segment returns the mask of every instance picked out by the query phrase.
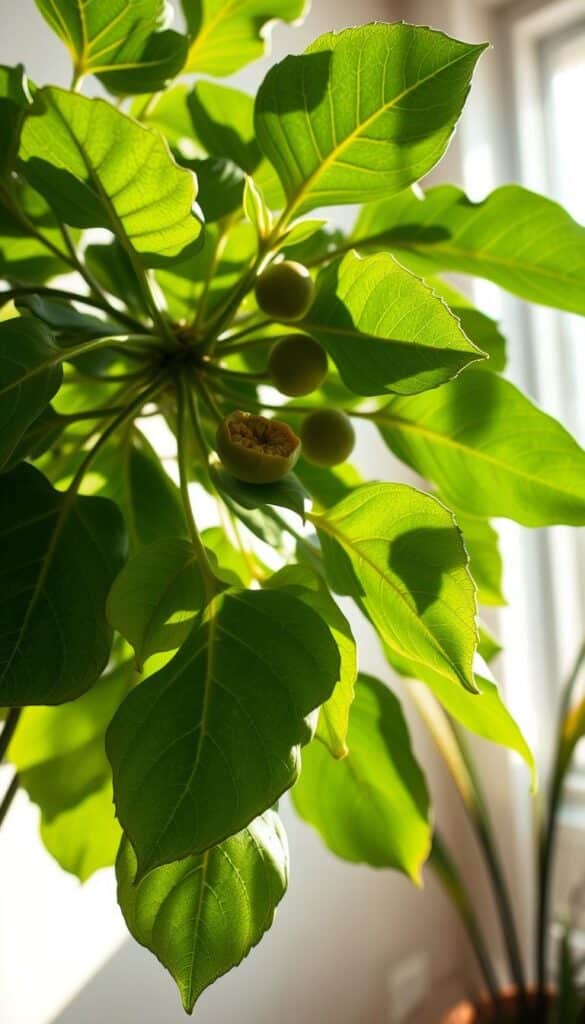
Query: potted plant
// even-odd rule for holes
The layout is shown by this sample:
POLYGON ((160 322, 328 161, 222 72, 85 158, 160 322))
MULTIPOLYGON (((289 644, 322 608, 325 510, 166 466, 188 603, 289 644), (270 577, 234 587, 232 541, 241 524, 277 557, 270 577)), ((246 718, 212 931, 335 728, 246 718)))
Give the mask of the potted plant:
MULTIPOLYGON (((242 960, 269 927, 288 881, 288 850, 276 803, 293 785, 296 808, 338 856, 419 877, 429 856, 469 925, 496 1004, 500 998, 462 882, 432 821, 424 774, 413 753, 400 703, 385 684, 357 672, 356 641, 333 595, 349 595, 377 630, 392 669, 408 679, 434 732, 445 734, 491 869, 519 992, 525 991, 521 960, 480 785, 462 735, 465 729, 533 759, 477 650, 489 658, 495 644, 477 622, 477 605, 502 603, 497 539, 489 518, 507 516, 529 527, 585 522, 585 455, 567 431, 504 379, 505 341, 494 324, 440 276, 450 269, 486 277, 526 300, 584 314, 585 233, 558 204, 512 184, 474 205, 457 187, 417 188, 449 144, 484 46, 467 44, 425 27, 378 23, 322 36, 305 51, 272 67, 254 98, 215 81, 262 54, 267 21, 301 17, 305 0, 269 0, 248 5, 183 0, 186 34, 166 26, 162 0, 139 5, 36 0, 39 11, 72 52, 72 88, 37 87, 20 65, 0 69, 0 443, 1 573, 0 706, 5 708, 0 751, 15 767, 0 810, 3 819, 19 786, 40 806, 42 841, 65 869, 83 878, 115 861, 120 907, 133 937, 153 951, 176 980, 187 1013, 207 986, 242 960), (372 423, 392 452, 429 482, 426 490, 394 482, 366 482, 349 462, 357 424, 372 423), (313 212, 343 202, 363 205, 348 237, 313 212), (156 446, 162 423, 176 440, 176 474, 169 473, 156 446), (91 99, 81 91, 95 75, 111 98, 91 99), (217 509, 216 526, 201 530, 201 501, 217 509)), ((583 716, 573 709, 563 725, 552 810, 583 716)))

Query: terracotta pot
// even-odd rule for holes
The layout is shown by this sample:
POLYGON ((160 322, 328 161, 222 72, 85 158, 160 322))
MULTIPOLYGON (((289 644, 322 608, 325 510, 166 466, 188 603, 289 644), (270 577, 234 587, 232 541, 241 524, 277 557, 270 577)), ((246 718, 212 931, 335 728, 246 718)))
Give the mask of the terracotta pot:
MULTIPOLYGON (((514 988, 506 988, 501 991, 500 995, 503 1014, 497 1015, 488 997, 482 996, 474 1003, 463 1001, 453 1008, 444 1016, 442 1024, 496 1024, 503 1024, 508 1021, 512 1024, 523 1024, 528 1020, 533 1020, 534 1024, 538 1024, 538 1017, 536 1013, 538 1002, 536 993, 529 993, 528 998, 529 1007, 536 1012, 528 1018, 524 1017, 520 1023, 518 994, 514 988)), ((547 998, 549 1005, 552 1000, 550 993, 547 998)))

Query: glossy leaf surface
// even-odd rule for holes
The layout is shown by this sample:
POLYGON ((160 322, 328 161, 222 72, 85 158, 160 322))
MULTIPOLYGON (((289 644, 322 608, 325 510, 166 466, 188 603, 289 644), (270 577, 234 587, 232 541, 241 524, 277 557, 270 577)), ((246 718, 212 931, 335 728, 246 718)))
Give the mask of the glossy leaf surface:
POLYGON ((241 961, 259 941, 272 924, 276 907, 285 893, 288 882, 288 846, 283 827, 277 814, 269 809, 240 832, 203 854, 158 868, 138 884, 134 885, 137 863, 129 841, 123 840, 117 862, 118 900, 129 930, 136 940, 154 952, 176 981, 185 1010, 190 1013, 203 990, 241 961))
POLYGON ((383 254, 361 258, 354 252, 325 268, 319 278, 317 296, 302 325, 307 332, 320 341, 336 364, 346 386, 355 393, 367 396, 389 393, 412 394, 435 387, 457 375, 468 364, 486 357, 466 337, 457 319, 442 300, 422 281, 400 266, 392 256, 383 254))
POLYGON ((420 885, 422 867, 430 849, 429 799, 423 775, 412 751, 407 727, 399 702, 384 684, 370 676, 360 675, 351 714, 348 739, 349 753, 342 762, 333 761, 319 744, 313 743, 304 751, 302 773, 293 793, 294 804, 300 815, 318 830, 328 847, 340 858, 373 866, 399 869, 420 885))
POLYGON ((231 591, 208 608, 208 621, 196 627, 171 663, 143 683, 123 704, 108 730, 107 747, 114 774, 114 787, 118 817, 138 856, 140 877, 158 866, 194 852, 203 852, 240 829, 269 807, 296 779, 299 768, 299 747, 313 736, 311 712, 329 697, 339 676, 339 653, 325 623, 299 599, 283 592, 231 591))
POLYGON ((58 704, 80 695, 96 681, 107 663, 111 644, 111 630, 105 619, 105 601, 112 582, 122 566, 125 554, 125 534, 119 512, 113 504, 102 499, 72 496, 55 491, 44 477, 30 465, 24 464, 0 478, 0 506, 4 509, 0 537, 2 569, 0 611, 0 705, 21 706, 31 704, 58 704))
POLYGON ((62 378, 62 370, 55 360, 58 350, 48 329, 38 321, 31 318, 19 317, 0 323, 0 470, 5 466, 27 430, 44 411, 59 388, 62 378))

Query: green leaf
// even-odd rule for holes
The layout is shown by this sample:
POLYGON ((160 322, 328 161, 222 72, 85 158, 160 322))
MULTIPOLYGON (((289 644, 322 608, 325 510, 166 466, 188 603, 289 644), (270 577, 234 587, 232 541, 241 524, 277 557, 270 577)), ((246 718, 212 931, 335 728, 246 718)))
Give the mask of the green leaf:
POLYGON ((436 391, 412 397, 394 399, 383 409, 372 416, 386 442, 395 454, 424 477, 434 482, 449 505, 471 515, 483 517, 508 517, 530 527, 559 523, 582 525, 585 521, 585 453, 567 431, 555 420, 541 411, 509 382, 493 374, 470 373, 436 391))
POLYGON ((125 537, 120 514, 112 503, 100 499, 80 497, 55 491, 44 477, 30 465, 24 464, 0 478, 0 505, 3 515, 0 537, 2 576, 0 583, 0 705, 21 706, 33 704, 58 704, 80 695, 95 683, 107 663, 111 645, 111 631, 105 617, 106 596, 124 560, 125 537))
POLYGON ((271 209, 280 208, 284 205, 284 195, 277 175, 271 165, 263 156, 255 137, 253 97, 244 92, 210 82, 203 81, 197 83, 187 99, 192 125, 197 141, 207 153, 218 158, 227 158, 255 179, 271 209))
MULTIPOLYGON (((144 436, 137 429, 125 433, 121 440, 104 447, 94 461, 82 484, 83 493, 109 498, 118 505, 123 514, 128 534, 131 553, 162 538, 186 536, 186 528, 178 489, 166 472, 160 460, 144 436)), ((56 483, 66 486, 76 467, 75 459, 71 457, 67 463, 67 476, 59 479, 56 483)))
POLYGON ((187 97, 187 104, 197 139, 209 155, 226 157, 235 163, 247 173, 251 174, 262 160, 262 153, 255 138, 254 125, 254 98, 243 91, 206 81, 199 81, 187 97))
POLYGON ((497 532, 487 519, 470 515, 454 510, 457 523, 463 533, 464 543, 470 557, 470 570, 478 591, 478 600, 480 605, 493 606, 501 606, 507 603, 502 590, 503 563, 499 548, 499 540, 497 532))
POLYGON ((56 88, 46 88, 39 91, 22 131, 20 155, 22 169, 30 183, 41 192, 59 217, 75 227, 106 227, 112 231, 131 258, 138 256, 146 266, 160 266, 181 256, 198 238, 202 226, 191 213, 197 190, 194 175, 174 162, 165 143, 158 134, 143 127, 101 99, 91 99, 56 88))
POLYGON ((308 7, 307 0, 181 0, 191 42, 185 71, 220 77, 229 75, 262 56, 266 49, 266 27, 275 19, 292 22, 300 18, 308 7))
POLYGON ((193 159, 187 164, 196 174, 199 186, 198 202, 203 212, 206 224, 222 219, 242 206, 245 181, 244 172, 231 161, 220 158, 193 159))
POLYGON ((289 56, 269 71, 259 91, 256 103, 256 133, 261 149, 275 167, 286 192, 289 212, 298 214, 322 206, 371 201, 396 193, 420 178, 434 166, 445 151, 467 95, 473 70, 485 46, 462 43, 436 31, 400 23, 377 24, 322 35, 301 56, 289 56))
POLYGON ((62 368, 54 362, 58 352, 50 332, 44 325, 30 318, 19 317, 0 323, 0 470, 5 467, 27 430, 47 407, 51 399, 59 389, 62 379, 62 368))
POLYGON ((254 552, 234 547, 221 527, 210 527, 202 532, 201 537, 206 548, 213 553, 222 578, 227 578, 227 574, 231 574, 233 578, 233 583, 245 586, 249 585, 257 572, 263 576, 264 569, 254 552))
POLYGON ((204 606, 204 585, 196 553, 188 541, 169 537, 142 548, 126 565, 114 583, 107 602, 107 615, 112 626, 126 638, 135 650, 137 667, 142 670, 144 663, 153 653, 177 650, 188 636, 197 615, 204 606))
POLYGON ((467 567, 467 556, 452 514, 433 497, 402 484, 367 484, 357 488, 346 498, 322 515, 310 517, 323 539, 325 563, 335 589, 341 589, 336 583, 348 584, 347 590, 365 609, 385 643, 401 657, 409 659, 423 671, 428 667, 443 679, 446 686, 476 692, 472 665, 477 639, 475 623, 475 588, 467 567))
POLYGON ((177 84, 171 88, 150 96, 147 101, 142 97, 135 99, 130 106, 130 113, 139 121, 161 132, 171 147, 176 148, 188 157, 201 155, 193 139, 193 128, 187 102, 189 87, 184 84, 177 84))
POLYGON ((184 36, 167 29, 169 7, 165 0, 110 0, 106 3, 97 3, 93 0, 35 0, 37 6, 48 23, 67 46, 73 60, 77 80, 88 74, 95 74, 111 92, 126 94, 152 92, 161 89, 180 72, 186 60, 188 45, 184 36))
POLYGON ((143 308, 143 298, 130 259, 119 242, 115 239, 110 243, 94 243, 86 246, 84 253, 84 260, 87 267, 99 283, 105 290, 122 299, 128 309, 141 315, 143 308))
POLYGON ((81 882, 85 882, 95 871, 115 864, 122 833, 114 815, 111 781, 92 793, 74 807, 62 813, 51 821, 41 820, 40 835, 45 847, 62 869, 76 876, 81 882))
POLYGON ((455 689, 438 673, 426 665, 421 673, 420 667, 402 657, 386 646, 385 651, 389 663, 400 675, 413 679, 418 679, 428 687, 447 712, 464 727, 482 738, 518 753, 528 765, 534 787, 536 783, 536 767, 533 754, 516 722, 501 699, 497 685, 487 675, 485 670, 476 672, 475 676, 479 689, 479 694, 472 694, 461 688, 455 689))
POLYGON ((166 298, 170 315, 175 319, 185 319, 190 322, 201 298, 208 274, 211 278, 205 307, 209 315, 218 307, 240 278, 256 252, 257 238, 254 228, 248 223, 239 223, 230 230, 221 250, 221 256, 214 272, 212 266, 221 234, 219 226, 214 224, 206 225, 202 249, 188 259, 172 265, 168 270, 159 270, 156 276, 166 298))
POLYGON ((33 461, 41 456, 54 445, 61 436, 67 425, 67 420, 56 413, 52 406, 48 406, 40 415, 26 430, 3 468, 4 473, 14 469, 19 463, 25 459, 33 461))
POLYGON ((0 178, 7 177, 12 169, 18 148, 21 127, 27 107, 32 103, 28 83, 23 64, 12 67, 0 65, 0 178))
POLYGON ((272 218, 262 193, 251 177, 246 175, 243 197, 243 208, 245 216, 256 229, 260 238, 265 238, 269 236, 272 226, 272 218))
POLYGON ((190 1014, 201 993, 219 977, 240 963, 271 926, 277 905, 285 894, 288 882, 288 845, 281 821, 275 811, 269 810, 249 824, 247 828, 205 853, 157 869, 147 878, 135 885, 136 859, 129 842, 125 839, 121 845, 116 867, 119 904, 130 932, 138 942, 152 951, 170 972, 178 986, 185 1010, 190 1014))
POLYGON ((365 207, 358 221, 353 237, 355 245, 415 253, 425 263, 430 273, 440 270, 456 271, 486 278, 527 300, 585 315, 585 295, 583 287, 585 268, 585 228, 575 222, 563 208, 546 198, 516 185, 508 185, 497 189, 481 202, 473 203, 455 186, 443 185, 429 190, 422 200, 409 191, 391 200, 365 207))
POLYGON ((347 462, 332 468, 319 467, 301 458, 294 470, 315 503, 323 508, 327 508, 335 504, 351 493, 355 488, 364 482, 362 477, 354 466, 347 462))
POLYGON ((324 346, 337 366, 343 381, 354 393, 370 396, 391 392, 410 395, 437 386, 454 377, 468 364, 485 357, 469 340, 444 302, 421 280, 402 267, 388 254, 379 254, 364 258, 352 252, 323 269, 318 279, 316 299, 303 322, 303 328, 324 346))
POLYGON ((111 784, 111 770, 105 754, 105 731, 114 713, 132 686, 134 679, 130 664, 126 662, 106 674, 86 693, 75 700, 57 707, 27 708, 19 723, 19 727, 9 748, 9 758, 18 770, 20 783, 32 801, 39 806, 43 822, 47 824, 74 808, 106 784, 111 784))
POLYGON ((357 675, 357 654, 356 645, 349 623, 317 574, 306 565, 289 565, 269 577, 263 585, 267 588, 285 588, 317 612, 328 625, 338 648, 340 659, 339 678, 330 698, 321 706, 316 734, 335 758, 343 758, 348 754, 347 739, 350 711, 354 696, 354 688, 357 675))
POLYGON ((213 463, 210 467, 210 471, 214 484, 221 493, 225 494, 243 508, 249 510, 260 509, 269 505, 286 508, 295 512, 304 520, 307 495, 303 487, 294 473, 289 473, 276 482, 267 484, 250 484, 237 479, 220 465, 213 463))
POLYGON ((310 713, 328 699, 339 676, 339 654, 326 624, 299 599, 283 592, 245 591, 229 593, 209 606, 207 620, 196 627, 173 660, 159 672, 145 680, 119 709, 108 731, 107 748, 114 775, 114 789, 118 817, 138 856, 140 877, 156 867, 195 852, 203 852, 240 829, 265 810, 296 781, 299 768, 299 746, 311 739, 314 727, 310 713))
POLYGON ((0 275, 7 280, 22 283, 42 283, 56 275, 67 273, 70 269, 64 260, 46 247, 35 232, 40 232, 56 250, 62 250, 63 242, 59 228, 44 198, 27 185, 19 186, 13 198, 9 198, 0 191, 0 275))
POLYGON ((303 753, 303 765, 300 779, 293 791, 293 800, 299 815, 318 830, 327 846, 338 856, 349 861, 401 870, 417 884, 421 884, 421 870, 430 850, 429 799, 424 777, 412 751, 407 726, 398 701, 382 682, 360 673, 351 714, 348 742, 350 750, 346 760, 335 762, 319 744, 312 743, 303 753))

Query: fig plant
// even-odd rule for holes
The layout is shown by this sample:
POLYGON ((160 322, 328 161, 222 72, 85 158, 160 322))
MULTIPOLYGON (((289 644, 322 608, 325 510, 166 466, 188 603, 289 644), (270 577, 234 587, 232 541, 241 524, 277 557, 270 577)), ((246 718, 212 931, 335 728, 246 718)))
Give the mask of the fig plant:
MULTIPOLYGON (((525 300, 585 314, 585 232, 558 204, 513 185, 472 204, 455 186, 417 187, 448 147, 484 46, 462 42, 425 27, 377 23, 326 35, 269 70, 255 99, 217 81, 263 53, 266 22, 300 18, 306 0, 182 0, 186 32, 167 27, 163 0, 134 5, 36 0, 41 13, 72 54, 72 87, 39 86, 20 65, 0 68, 0 484, 1 503, 0 704, 5 710, 0 752, 15 768, 0 810, 3 819, 19 786, 40 809, 42 840, 63 868, 83 878, 116 862, 119 902, 131 933, 173 973, 188 1013, 205 987, 242 960, 268 929, 287 885, 289 853, 276 802, 293 785, 295 806, 336 855, 399 870, 417 882, 428 856, 452 892, 458 882, 433 822, 424 774, 414 755, 399 701, 385 684, 357 671, 356 642, 334 595, 347 595, 374 626, 393 672, 422 685, 416 692, 425 714, 519 752, 532 768, 532 756, 481 658, 496 646, 477 622, 477 605, 502 605, 501 565, 492 517, 508 517, 528 527, 585 522, 585 456, 575 439, 505 379, 505 342, 496 326, 441 276, 450 269, 487 278, 525 300), (369 482, 349 463, 356 423, 428 483, 369 482), (311 213, 337 204, 361 204, 361 213, 348 236, 311 213), (160 436, 176 438, 176 465, 161 457, 160 436), (83 95, 93 76, 109 99, 83 95), (201 507, 216 509, 215 524, 202 529, 201 507)), ((522 984, 513 922, 504 920, 513 972, 522 984)), ((504 885, 486 827, 482 836, 495 878, 504 885)))

